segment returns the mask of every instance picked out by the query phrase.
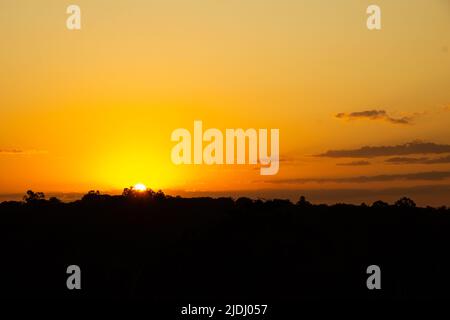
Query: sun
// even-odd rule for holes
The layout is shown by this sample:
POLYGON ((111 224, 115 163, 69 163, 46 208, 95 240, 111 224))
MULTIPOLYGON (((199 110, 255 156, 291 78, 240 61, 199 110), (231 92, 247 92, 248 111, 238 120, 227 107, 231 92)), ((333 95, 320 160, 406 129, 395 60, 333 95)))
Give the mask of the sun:
POLYGON ((143 192, 147 190, 147 188, 144 184, 140 183, 139 183, 134 186, 134 190, 135 190, 139 192, 143 192))

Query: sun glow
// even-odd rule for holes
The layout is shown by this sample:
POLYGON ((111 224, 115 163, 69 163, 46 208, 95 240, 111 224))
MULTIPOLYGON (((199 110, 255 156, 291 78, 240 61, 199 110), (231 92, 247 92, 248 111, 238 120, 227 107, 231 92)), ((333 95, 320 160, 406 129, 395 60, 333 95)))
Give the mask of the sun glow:
POLYGON ((134 186, 134 190, 141 192, 143 192, 147 190, 147 188, 144 184, 140 183, 139 183, 134 186))

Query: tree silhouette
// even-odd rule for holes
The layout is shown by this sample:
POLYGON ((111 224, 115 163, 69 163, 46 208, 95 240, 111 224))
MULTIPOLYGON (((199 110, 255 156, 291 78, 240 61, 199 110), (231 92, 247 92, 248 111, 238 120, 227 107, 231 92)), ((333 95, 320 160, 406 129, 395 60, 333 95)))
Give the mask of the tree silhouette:
POLYGON ((379 209, 384 208, 388 208, 389 206, 389 204, 383 201, 379 200, 377 201, 375 201, 372 205, 373 208, 377 208, 379 209))
POLYGON ((307 208, 311 206, 311 203, 310 202, 306 200, 305 196, 301 196, 299 200, 296 205, 303 208, 307 208))
POLYGON ((201 297, 227 300, 242 292, 248 297, 258 297, 274 301, 286 298, 290 301, 311 297, 373 299, 374 295, 364 285, 365 274, 361 274, 373 260, 383 266, 384 287, 382 298, 450 298, 450 277, 446 271, 450 268, 450 260, 445 253, 450 242, 450 211, 446 208, 416 207, 414 201, 404 196, 393 205, 377 200, 371 206, 339 204, 331 205, 310 203, 303 195, 296 204, 284 199, 256 200, 249 198, 189 198, 168 196, 161 191, 138 191, 131 187, 124 189, 123 195, 108 195, 92 189, 80 200, 64 203, 53 197, 47 200, 42 192, 26 191, 25 202, 11 201, 0 203, 1 243, 3 243, 0 273, 4 275, 0 292, 10 296, 73 298, 73 292, 69 292, 61 282, 60 267, 75 262, 87 267, 90 279, 82 294, 85 298, 98 297, 152 299, 169 298, 181 301, 201 297), (40 261, 32 267, 39 277, 22 277, 28 270, 31 261, 40 261))
POLYGON ((42 192, 36 192, 36 193, 31 190, 28 190, 23 198, 23 200, 27 203, 31 203, 36 202, 41 200, 45 200, 45 194, 42 192))
POLYGON ((60 202, 62 201, 55 197, 50 197, 49 202, 52 204, 56 204, 54 205, 58 204, 62 203, 60 202))
POLYGON ((152 189, 148 189, 144 191, 137 190, 132 186, 128 187, 130 188, 124 188, 122 195, 123 197, 133 199, 156 199, 154 198, 160 199, 164 199, 165 197, 164 193, 160 190, 156 193, 152 189))
POLYGON ((100 192, 98 190, 94 191, 95 190, 90 190, 87 194, 82 197, 82 201, 96 200, 97 199, 100 197, 100 192))
POLYGON ((409 198, 405 197, 404 197, 400 199, 395 203, 396 208, 397 207, 404 208, 415 208, 416 206, 415 202, 409 198))

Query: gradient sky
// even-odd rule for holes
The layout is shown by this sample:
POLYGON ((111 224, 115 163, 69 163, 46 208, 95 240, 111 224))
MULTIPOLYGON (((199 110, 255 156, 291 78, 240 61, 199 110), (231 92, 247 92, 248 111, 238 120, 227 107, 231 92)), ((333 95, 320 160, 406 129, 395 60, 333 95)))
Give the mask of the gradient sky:
POLYGON ((330 194, 342 194, 341 201, 359 201, 411 192, 421 203, 450 204, 449 152, 444 152, 450 140, 450 0, 356 0, 334 1, 310 0, 129 0, 125 1, 85 0, 68 1, 0 0, 0 194, 21 193, 28 189, 47 192, 84 192, 91 189, 116 190, 141 182, 152 188, 188 192, 237 192, 266 196, 294 197, 297 189, 313 196, 328 189, 330 194), (279 128, 281 161, 279 175, 264 178, 254 166, 175 166, 170 160, 170 133, 177 128, 192 129, 194 120, 202 120, 205 128, 279 128), (390 156, 346 157, 316 156, 331 150, 354 150, 365 146, 398 146, 390 156), (366 27, 366 7, 374 2, 382 8, 382 31, 369 31, 366 27), (66 30, 66 9, 69 4, 79 4, 82 14, 82 31, 66 30), (402 154, 406 144, 415 141, 420 152, 416 154, 402 154), (424 151, 418 141, 437 144, 440 153, 424 151), (397 164, 387 160, 396 157, 409 158, 397 164), (352 198, 352 190, 365 192, 352 198))

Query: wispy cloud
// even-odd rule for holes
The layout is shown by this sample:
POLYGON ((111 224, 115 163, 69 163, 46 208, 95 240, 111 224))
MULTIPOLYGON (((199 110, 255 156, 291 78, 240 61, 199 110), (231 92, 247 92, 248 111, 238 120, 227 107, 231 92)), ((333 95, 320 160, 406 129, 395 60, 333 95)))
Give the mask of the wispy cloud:
POLYGON ((432 171, 428 172, 422 172, 402 174, 388 174, 384 175, 364 176, 349 177, 331 178, 296 178, 290 179, 268 180, 263 182, 274 184, 293 184, 316 183, 360 183, 379 182, 383 182, 403 180, 414 181, 412 180, 423 181, 437 181, 444 180, 450 177, 450 171, 432 171))
POLYGON ((450 153, 450 145, 444 144, 437 144, 428 142, 414 141, 406 144, 391 146, 365 146, 357 149, 337 150, 330 150, 317 156, 321 157, 342 158, 369 158, 385 156, 420 154, 431 154, 450 153))
POLYGON ((359 161, 353 161, 345 163, 339 163, 336 165, 341 166, 363 166, 370 165, 370 162, 368 161, 363 160, 359 161))
POLYGON ((30 150, 12 149, 0 149, 0 155, 26 155, 45 154, 49 152, 42 150, 30 150))
POLYGON ((411 124, 415 116, 405 116, 397 118, 388 115, 385 110, 368 110, 364 111, 347 113, 339 113, 335 116, 340 119, 355 120, 365 119, 374 120, 381 120, 386 121, 390 123, 397 124, 411 124))
POLYGON ((419 158, 401 157, 395 157, 385 160, 385 162, 392 164, 439 164, 450 163, 450 155, 447 156, 435 158, 423 157, 419 158))

